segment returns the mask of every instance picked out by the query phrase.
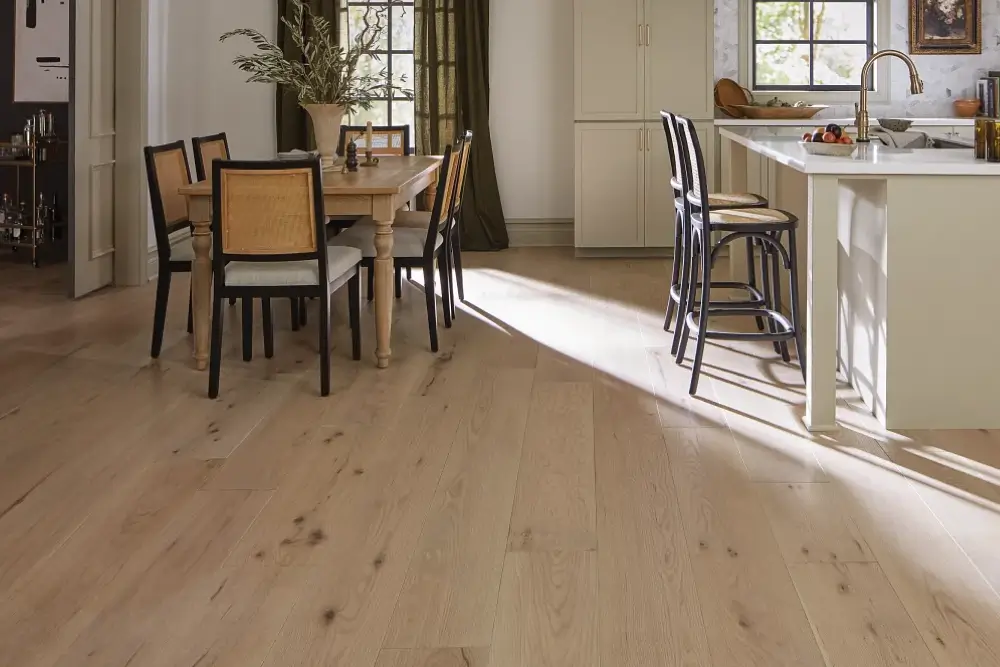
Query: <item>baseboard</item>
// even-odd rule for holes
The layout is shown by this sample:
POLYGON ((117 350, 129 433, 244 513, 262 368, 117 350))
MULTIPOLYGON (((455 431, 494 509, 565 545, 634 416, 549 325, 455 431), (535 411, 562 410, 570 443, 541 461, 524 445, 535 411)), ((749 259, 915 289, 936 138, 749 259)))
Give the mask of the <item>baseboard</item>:
POLYGON ((572 247, 574 243, 574 221, 570 219, 508 219, 507 224, 507 231, 511 247, 572 247))
POLYGON ((581 258, 664 258, 673 256, 673 248, 655 248, 649 247, 627 248, 605 248, 589 247, 585 248, 579 247, 575 249, 575 257, 581 258))
POLYGON ((156 247, 153 247, 148 249, 147 262, 147 271, 146 275, 149 282, 155 280, 158 276, 158 255, 156 247))

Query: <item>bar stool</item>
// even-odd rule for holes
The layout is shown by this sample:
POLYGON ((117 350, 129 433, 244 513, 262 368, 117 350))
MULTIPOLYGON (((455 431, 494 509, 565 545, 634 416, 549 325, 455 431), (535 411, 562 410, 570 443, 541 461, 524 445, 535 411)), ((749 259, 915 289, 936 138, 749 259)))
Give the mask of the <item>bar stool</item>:
MULTIPOLYGON (((674 192, 675 214, 675 238, 669 295, 663 330, 669 331, 675 306, 682 310, 686 290, 684 278, 690 272, 685 266, 688 246, 691 236, 689 219, 685 212, 686 208, 681 178, 684 169, 678 144, 675 115, 666 111, 660 111, 669 154, 674 174, 669 183, 674 192)), ((764 289, 763 294, 757 289, 754 247, 758 243, 753 239, 746 239, 748 278, 747 283, 737 282, 715 283, 719 287, 747 290, 749 298, 742 301, 727 301, 723 303, 732 307, 763 307, 770 294, 770 283, 768 273, 768 255, 762 252, 762 278, 764 289)), ((709 193, 708 198, 710 210, 755 208, 768 208, 768 201, 765 197, 751 193, 709 193)), ((680 340, 681 320, 679 315, 678 325, 675 329, 671 349, 671 354, 676 354, 680 340)), ((758 330, 764 330, 763 317, 756 317, 758 330)))
POLYGON ((796 243, 797 217, 786 211, 768 208, 711 210, 705 174, 705 164, 696 130, 688 118, 674 116, 682 162, 682 191, 687 193, 685 199, 692 234, 686 256, 688 263, 687 294, 679 306, 681 337, 676 358, 677 363, 682 363, 691 331, 697 330, 697 341, 689 393, 693 395, 697 390, 706 341, 710 339, 727 340, 764 340, 779 343, 783 358, 788 362, 787 341, 795 340, 799 353, 801 370, 805 376, 799 307, 798 274, 796 243), (778 258, 790 273, 791 321, 781 313, 780 297, 771 304, 767 298, 762 306, 751 306, 741 303, 716 306, 710 301, 711 287, 727 287, 728 283, 711 281, 711 266, 722 247, 741 239, 750 239, 766 247, 763 275, 767 275, 768 255, 773 257, 773 286, 779 285, 778 258), (766 319, 766 331, 750 332, 735 332, 708 329, 709 317, 714 316, 751 315, 766 319), (695 300, 700 268, 702 289, 699 302, 696 309, 695 300), (724 234, 717 243, 712 244, 712 236, 716 231, 724 234), (785 232, 788 236, 788 250, 779 241, 785 232))

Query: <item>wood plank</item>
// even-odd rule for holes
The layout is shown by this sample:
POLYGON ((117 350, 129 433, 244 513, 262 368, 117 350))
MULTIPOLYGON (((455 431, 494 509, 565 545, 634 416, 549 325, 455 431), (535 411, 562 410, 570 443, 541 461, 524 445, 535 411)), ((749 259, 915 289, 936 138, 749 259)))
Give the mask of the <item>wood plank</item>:
POLYGON ((604 379, 595 387, 595 458, 597 474, 597 502, 598 568, 600 599, 600 639, 601 663, 630 667, 660 667, 664 665, 710 665, 709 649, 669 464, 655 410, 650 414, 647 398, 633 387, 604 379))
POLYGON ((757 484, 756 487, 785 560, 787 564, 802 563, 871 562, 875 560, 863 538, 853 521, 843 510, 843 505, 836 489, 828 484, 796 484, 776 483, 772 484, 757 484))
POLYGON ((810 630, 806 617, 756 494, 750 483, 732 435, 724 429, 665 430, 666 444, 705 622, 714 661, 719 664, 802 667, 823 666, 824 661, 810 630))
POLYGON ((592 550, 596 548, 595 480, 593 434, 593 392, 591 384, 549 383, 536 383, 532 391, 531 406, 525 433, 513 513, 511 520, 508 547, 510 551, 592 550))
POLYGON ((490 661, 490 647, 462 647, 460 648, 421 649, 382 649, 375 667, 489 667, 490 661))
POLYGON ((413 648, 451 646, 481 646, 490 644, 502 565, 533 378, 531 370, 496 371, 494 379, 482 387, 469 419, 463 423, 444 471, 418 547, 400 595, 383 645, 388 648, 413 648))
POLYGON ((592 552, 560 552, 537 553, 509 553, 505 560, 492 647, 491 664, 512 667, 533 667, 538 664, 553 667, 598 667, 600 663, 598 647, 598 607, 597 556, 592 552))
POLYGON ((935 667, 936 663, 877 563, 809 563, 790 566, 791 574, 826 658, 828 667, 888 667, 899 665, 910 667, 935 667))

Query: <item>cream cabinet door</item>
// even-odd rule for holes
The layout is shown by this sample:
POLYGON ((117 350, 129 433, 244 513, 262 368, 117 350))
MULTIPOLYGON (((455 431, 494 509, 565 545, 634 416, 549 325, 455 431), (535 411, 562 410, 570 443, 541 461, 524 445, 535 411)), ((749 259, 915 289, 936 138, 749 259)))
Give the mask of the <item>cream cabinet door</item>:
POLYGON ((672 247, 674 243, 675 212, 673 191, 669 184, 673 172, 662 124, 658 123, 646 123, 646 143, 644 188, 645 192, 644 243, 645 247, 672 247))
POLYGON ((714 2, 710 0, 686 0, 680 1, 646 0, 645 13, 644 40, 647 44, 646 73, 646 119, 656 119, 662 109, 696 119, 714 118, 713 86, 714 76, 714 2))
POLYGON ((575 95, 575 117, 577 121, 596 120, 642 120, 644 108, 644 68, 645 62, 643 0, 574 0, 575 95))
POLYGON ((575 242, 577 247, 598 248, 640 247, 644 245, 644 185, 645 135, 643 123, 577 123, 575 129, 575 242))

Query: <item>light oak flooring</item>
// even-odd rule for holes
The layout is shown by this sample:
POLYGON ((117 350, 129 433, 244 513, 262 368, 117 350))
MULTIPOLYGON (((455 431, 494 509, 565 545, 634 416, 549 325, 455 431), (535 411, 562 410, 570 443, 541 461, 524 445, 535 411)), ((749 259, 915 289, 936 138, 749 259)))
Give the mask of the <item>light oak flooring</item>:
POLYGON ((687 397, 688 368, 674 365, 661 324, 667 264, 659 260, 574 260, 569 250, 526 249, 467 257, 468 302, 436 355, 429 353, 421 288, 408 284, 396 311, 391 368, 374 369, 372 319, 365 314, 365 362, 350 361, 344 293, 336 296, 332 396, 318 398, 315 316, 304 332, 290 332, 286 302, 276 302, 277 356, 263 360, 259 331, 252 363, 240 361, 238 330, 227 327, 221 398, 205 399, 207 376, 191 369, 184 325, 186 280, 175 281, 162 360, 148 360, 153 288, 111 290, 74 303, 63 298, 56 270, 0 265, 0 664, 21 667, 736 667, 998 667, 1000 651, 1000 434, 988 432, 883 433, 844 389, 838 433, 811 437, 802 429, 802 377, 761 344, 711 345, 700 396, 687 397))

